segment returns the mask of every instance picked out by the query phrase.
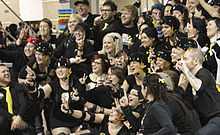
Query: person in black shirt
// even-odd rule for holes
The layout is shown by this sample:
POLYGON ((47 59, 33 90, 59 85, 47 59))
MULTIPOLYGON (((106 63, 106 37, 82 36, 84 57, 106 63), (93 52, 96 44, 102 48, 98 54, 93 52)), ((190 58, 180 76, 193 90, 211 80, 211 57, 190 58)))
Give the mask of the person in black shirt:
POLYGON ((54 52, 54 57, 58 58, 57 59, 61 57, 61 56, 68 57, 73 53, 74 49, 76 49, 75 37, 74 32, 77 24, 82 23, 83 23, 81 16, 77 14, 71 14, 68 21, 67 25, 63 33, 58 36, 57 41, 58 42, 56 42, 58 46, 57 47, 54 52))
POLYGON ((116 18, 117 7, 115 3, 112 1, 107 1, 103 3, 101 7, 101 15, 95 18, 94 22, 94 26, 95 34, 94 32, 95 38, 95 47, 97 51, 101 50, 102 46, 103 37, 108 33, 112 32, 116 32, 120 33, 120 21, 117 19, 116 18))
POLYGON ((129 44, 129 40, 134 43, 138 40, 138 37, 135 36, 138 34, 138 29, 136 24, 137 22, 138 12, 136 7, 132 5, 127 5, 122 8, 121 15, 121 20, 122 26, 121 30, 122 38, 123 45, 125 49, 128 48, 130 48, 129 44))
POLYGON ((65 51, 69 53, 64 54, 64 58, 65 57, 69 58, 72 65, 72 69, 74 69, 74 74, 77 78, 78 77, 84 73, 89 74, 91 68, 90 65, 90 59, 95 52, 94 53, 95 48, 94 47, 88 39, 87 40, 86 33, 86 27, 84 24, 80 23, 76 25, 73 33, 75 38, 74 42, 72 45, 74 46, 73 49, 68 49, 65 51))
POLYGON ((150 74, 144 78, 143 87, 142 91, 144 96, 144 98, 147 102, 145 106, 145 111, 141 121, 141 126, 138 133, 146 135, 150 134, 167 135, 174 135, 176 134, 176 130, 171 117, 171 113, 168 107, 165 102, 167 99, 167 89, 165 84, 159 75, 155 74, 150 74))
POLYGON ((210 20, 209 21, 207 24, 207 28, 206 26, 207 32, 207 36, 209 37, 210 41, 210 45, 203 47, 202 50, 205 54, 205 59, 206 57, 204 64, 203 62, 203 66, 209 70, 214 76, 216 80, 217 85, 220 85, 220 51, 220 29, 220 19, 218 18, 214 18, 210 20))
POLYGON ((50 128, 51 128, 54 135, 58 135, 60 133, 70 134, 72 128, 77 128, 82 123, 81 121, 67 115, 60 110, 60 107, 63 102, 63 98, 70 102, 70 107, 73 109, 77 109, 81 110, 83 109, 84 101, 79 98, 78 94, 78 90, 73 87, 71 81, 71 72, 70 63, 68 59, 62 57, 56 61, 56 74, 57 78, 43 86, 42 88, 38 88, 36 92, 37 93, 36 95, 39 100, 45 98, 49 98, 53 101, 52 104, 49 116, 49 120, 50 128))
POLYGON ((220 97, 218 92, 217 91, 215 81, 213 77, 210 72, 206 69, 202 67, 202 64, 204 60, 203 53, 198 49, 189 48, 185 53, 183 57, 176 65, 176 66, 178 70, 183 72, 180 78, 179 86, 180 86, 185 90, 181 92, 184 99, 185 100, 193 106, 198 113, 199 114, 201 123, 203 127, 202 128, 198 130, 197 135, 218 135, 220 131, 220 114, 219 101, 220 97))
POLYGON ((90 2, 89 4, 88 0, 76 0, 74 4, 77 10, 77 13, 81 16, 83 23, 87 25, 88 27, 88 39, 93 40, 94 40, 94 30, 93 26, 94 20, 97 15, 92 14, 90 11, 90 2))
POLYGON ((17 81, 17 78, 20 71, 23 67, 29 63, 29 62, 34 60, 34 55, 36 47, 39 41, 37 38, 33 37, 29 37, 27 40, 27 42, 24 47, 25 48, 20 47, 22 48, 11 49, 3 48, 5 49, 0 49, 0 59, 5 61, 8 62, 12 62, 13 64, 12 68, 13 74, 13 80, 17 81))
POLYGON ((128 75, 126 79, 124 81, 122 85, 122 87, 126 93, 129 93, 133 88, 136 89, 141 90, 141 86, 144 78, 146 75, 146 73, 144 69, 145 69, 146 65, 145 56, 141 53, 135 52, 137 53, 132 53, 129 58, 129 62, 128 75))
POLYGON ((127 119, 129 126, 129 128, 132 133, 136 133, 139 130, 140 126, 140 122, 142 117, 144 113, 144 109, 145 109, 143 104, 144 100, 144 98, 141 91, 140 90, 132 89, 129 94, 128 97, 125 96, 120 99, 120 105, 124 114, 126 119, 127 119))

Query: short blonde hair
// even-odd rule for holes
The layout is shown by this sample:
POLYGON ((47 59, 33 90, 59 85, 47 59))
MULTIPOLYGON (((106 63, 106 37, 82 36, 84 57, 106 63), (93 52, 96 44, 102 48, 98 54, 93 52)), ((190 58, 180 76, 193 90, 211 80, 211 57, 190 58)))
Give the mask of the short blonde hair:
POLYGON ((84 22, 83 21, 80 15, 78 14, 71 14, 68 21, 75 20, 76 20, 80 23, 84 22))
POLYGON ((188 53, 199 63, 197 64, 201 64, 202 65, 205 60, 204 54, 203 53, 200 48, 188 48, 186 52, 184 53, 188 53))

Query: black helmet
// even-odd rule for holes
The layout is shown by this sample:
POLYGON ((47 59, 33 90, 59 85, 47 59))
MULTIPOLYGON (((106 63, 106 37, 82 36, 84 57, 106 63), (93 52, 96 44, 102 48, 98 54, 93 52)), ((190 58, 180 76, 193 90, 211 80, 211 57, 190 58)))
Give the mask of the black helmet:
POLYGON ((38 44, 36 48, 36 51, 43 53, 44 55, 48 55, 51 56, 53 51, 53 49, 51 45, 49 43, 45 42, 42 42, 38 44))
POLYGON ((55 68, 62 67, 64 67, 69 68, 71 64, 70 63, 69 59, 64 57, 60 57, 57 61, 55 65, 55 68))

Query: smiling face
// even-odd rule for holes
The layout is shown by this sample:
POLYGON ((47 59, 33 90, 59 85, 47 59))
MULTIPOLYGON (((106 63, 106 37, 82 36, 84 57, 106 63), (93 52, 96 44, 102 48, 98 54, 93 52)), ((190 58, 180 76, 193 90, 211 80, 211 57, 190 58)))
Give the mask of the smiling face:
POLYGON ((75 16, 74 18, 74 15, 71 15, 73 16, 69 19, 68 24, 68 31, 69 29, 70 33, 73 33, 77 24, 81 23, 80 22, 79 18, 75 16))
POLYGON ((161 11, 158 9, 153 9, 152 12, 152 18, 156 20, 160 20, 161 18, 161 11))
POLYGON ((113 123, 116 123, 122 121, 124 119, 123 116, 124 118, 123 114, 117 109, 118 108, 112 107, 112 111, 109 116, 109 121, 113 123))
POLYGON ((24 48, 24 52, 25 56, 30 57, 34 55, 35 51, 35 45, 31 43, 28 42, 25 46, 24 48))
POLYGON ((92 72, 96 74, 101 74, 103 72, 102 69, 102 62, 101 58, 97 58, 99 59, 95 59, 92 63, 92 72))
POLYGON ((173 28, 170 26, 166 24, 162 24, 162 31, 163 33, 165 38, 169 38, 173 36, 172 35, 174 34, 173 28))
POLYGON ((158 66, 160 71, 164 71, 170 69, 170 65, 171 65, 169 62, 162 58, 158 57, 157 56, 156 63, 157 67, 158 66))
POLYGON ((112 73, 111 68, 109 68, 108 73, 108 80, 114 85, 118 84, 119 83, 119 79, 117 75, 112 73))
POLYGON ((173 16, 177 18, 179 21, 180 22, 182 22, 184 18, 184 14, 183 14, 178 10, 174 10, 173 12, 173 16))
POLYGON ((36 51, 35 54, 36 62, 39 64, 47 64, 49 60, 49 56, 44 54, 41 52, 36 51))
POLYGON ((43 21, 41 21, 39 27, 40 35, 42 36, 46 36, 50 35, 50 28, 48 24, 49 23, 47 23, 43 21))
POLYGON ((86 17, 88 15, 89 11, 89 6, 85 4, 84 4, 81 3, 77 4, 76 8, 79 15, 83 17, 86 17))
POLYGON ((207 25, 206 27, 207 31, 207 36, 210 38, 214 37, 218 32, 218 28, 214 20, 210 20, 207 25))
POLYGON ((153 38, 149 38, 146 33, 142 33, 141 36, 141 44, 146 48, 148 48, 154 45, 153 44, 154 39, 153 38))
POLYGON ((129 106, 133 107, 137 107, 135 106, 139 105, 140 101, 139 103, 139 99, 138 90, 134 89, 132 89, 129 94, 128 97, 129 102, 129 106))
POLYGON ((112 12, 111 7, 106 5, 107 6, 102 6, 101 9, 101 16, 104 21, 107 21, 112 19, 114 15, 113 10, 112 12))
POLYGON ((4 65, 0 65, 0 84, 8 85, 9 84, 11 80, 11 76, 10 73, 9 68, 4 65))
POLYGON ((135 75, 139 73, 141 72, 139 71, 143 71, 144 65, 144 64, 137 61, 131 61, 129 67, 130 65, 130 69, 129 69, 131 74, 135 75))
POLYGON ((85 38, 85 31, 81 30, 82 29, 78 29, 74 31, 75 40, 78 41, 86 39, 85 38))
POLYGON ((68 78, 68 77, 70 73, 70 69, 65 67, 57 67, 56 72, 56 76, 57 74, 58 79, 63 79, 68 78))
POLYGON ((126 65, 127 61, 127 58, 128 60, 127 55, 121 55, 123 56, 116 57, 115 60, 115 66, 123 69, 126 68, 127 64, 126 65))
POLYGON ((164 10, 164 16, 171 16, 172 14, 172 6, 171 5, 167 5, 164 10))
POLYGON ((134 19, 136 19, 132 16, 132 12, 127 10, 124 10, 120 13, 122 13, 121 16, 121 21, 123 25, 128 25, 133 24, 134 19))
POLYGON ((187 23, 187 34, 188 38, 192 39, 196 37, 197 37, 198 33, 197 29, 193 27, 194 26, 190 23, 187 23))
POLYGON ((183 56, 181 60, 182 61, 184 61, 186 65, 189 69, 190 70, 191 70, 196 66, 195 59, 197 58, 194 58, 190 51, 186 51, 183 56))
POLYGON ((115 44, 113 38, 110 36, 105 36, 103 40, 103 47, 106 49, 104 49, 108 55, 109 54, 116 52, 115 51, 115 44))

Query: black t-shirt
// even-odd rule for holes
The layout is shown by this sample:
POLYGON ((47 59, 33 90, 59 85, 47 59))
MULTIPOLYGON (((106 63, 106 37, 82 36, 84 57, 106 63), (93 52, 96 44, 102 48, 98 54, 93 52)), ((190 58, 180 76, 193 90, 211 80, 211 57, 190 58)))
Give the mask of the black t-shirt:
MULTIPOLYGON (((62 112, 61 109, 62 100, 61 99, 62 94, 66 94, 69 95, 69 99, 71 98, 71 94, 72 90, 67 91, 61 88, 60 84, 59 84, 58 80, 51 82, 48 84, 52 87, 52 91, 51 96, 50 96, 53 101, 52 106, 50 117, 50 122, 51 128, 62 127, 68 127, 73 128, 78 126, 83 122, 79 119, 77 119, 69 115, 62 112)), ((77 102, 75 102, 74 107, 72 106, 69 107, 76 110, 82 110, 83 108, 83 106, 77 102)))
POLYGON ((192 88, 189 84, 186 90, 182 95, 183 98, 185 103, 189 106, 193 107, 199 113, 201 124, 204 125, 211 117, 215 116, 218 111, 215 109, 219 108, 219 105, 216 103, 220 102, 220 96, 218 92, 217 92, 215 80, 213 76, 207 69, 203 68, 201 68, 197 73, 195 76, 202 81, 202 85, 201 87, 195 96, 192 93, 192 88), (217 108, 215 107, 218 106, 217 108))
POLYGON ((141 129, 140 132, 143 133, 144 133, 144 135, 156 134, 165 135, 174 135, 176 134, 175 127, 172 122, 171 114, 170 113, 166 104, 160 101, 153 101, 155 102, 148 103, 146 107, 145 114, 142 119, 141 125, 141 129))
POLYGON ((171 112, 172 116, 172 120, 175 126, 177 127, 178 133, 192 135, 196 129, 195 129, 193 125, 198 124, 194 122, 196 121, 192 121, 190 114, 190 111, 185 105, 180 98, 173 94, 169 93, 168 96, 168 101, 166 101, 167 106, 168 104, 169 109, 171 112))
POLYGON ((130 92, 132 89, 141 90, 141 86, 137 84, 136 80, 134 75, 129 75, 126 80, 129 86, 127 93, 131 93, 130 92))

